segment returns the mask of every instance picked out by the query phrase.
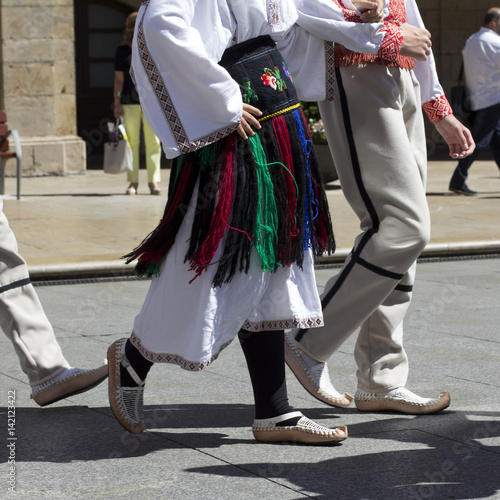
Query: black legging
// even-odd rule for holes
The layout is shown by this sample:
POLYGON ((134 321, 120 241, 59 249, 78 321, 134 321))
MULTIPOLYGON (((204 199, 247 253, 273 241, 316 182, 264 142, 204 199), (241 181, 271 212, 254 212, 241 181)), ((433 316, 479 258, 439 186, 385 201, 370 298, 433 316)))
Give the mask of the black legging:
POLYGON ((247 363, 254 394, 255 406, 255 418, 259 419, 270 418, 293 411, 289 404, 288 399, 285 372, 284 349, 284 330, 257 332, 251 332, 244 330, 240 330, 238 335, 247 363))
MULTIPOLYGON (((257 332, 251 332, 244 330, 240 330, 238 335, 246 360, 254 393, 255 407, 255 418, 260 419, 270 418, 287 413, 293 410, 289 404, 288 399, 285 372, 284 349, 284 330, 257 332)), ((143 381, 147 375, 153 363, 145 358, 128 339, 125 349, 125 353, 132 366, 143 381)), ((123 367, 121 371, 122 385, 126 387, 138 386, 123 367)))

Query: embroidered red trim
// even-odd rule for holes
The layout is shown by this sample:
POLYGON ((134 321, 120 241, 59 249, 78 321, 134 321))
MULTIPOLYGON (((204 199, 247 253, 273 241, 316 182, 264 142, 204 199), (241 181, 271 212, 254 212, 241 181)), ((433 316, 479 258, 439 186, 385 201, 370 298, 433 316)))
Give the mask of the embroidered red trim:
POLYGON ((427 115, 431 123, 434 123, 447 116, 453 113, 452 109, 447 99, 444 94, 426 102, 422 105, 423 109, 427 115))
POLYGON ((381 31, 385 33, 385 36, 377 55, 382 59, 391 62, 396 62, 403 42, 403 36, 402 29, 398 26, 396 24, 385 22, 381 31))
POLYGON ((333 0, 333 1, 337 6, 337 7, 341 9, 344 15, 344 19, 347 21, 360 23, 363 22, 359 16, 357 16, 355 11, 351 9, 346 8, 339 0, 333 0))

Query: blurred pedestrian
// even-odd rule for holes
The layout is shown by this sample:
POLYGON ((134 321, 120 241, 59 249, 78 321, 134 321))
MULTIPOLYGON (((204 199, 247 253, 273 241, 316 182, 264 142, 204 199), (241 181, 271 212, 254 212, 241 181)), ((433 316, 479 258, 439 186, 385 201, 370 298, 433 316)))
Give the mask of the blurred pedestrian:
POLYGON ((141 122, 145 145, 146 165, 149 189, 152 195, 162 195, 158 184, 161 180, 161 143, 145 119, 141 109, 139 98, 130 74, 132 48, 131 47, 137 15, 136 11, 127 16, 123 41, 116 51, 115 58, 114 99, 114 112, 115 118, 123 118, 126 133, 133 155, 133 170, 127 173, 127 178, 130 183, 125 194, 132 195, 137 194, 139 181, 141 122))
POLYGON ((86 370, 71 367, 65 358, 55 337, 54 332, 30 280, 26 263, 19 253, 16 239, 3 212, 3 201, 0 197, 0 326, 12 343, 20 361, 21 367, 28 377, 32 389, 31 398, 42 407, 73 395, 87 391, 102 382, 108 376, 108 366, 104 365, 96 369, 86 370))
POLYGON ((472 135, 476 145, 475 151, 466 158, 460 159, 450 181, 449 188, 452 192, 464 195, 477 195, 476 191, 470 189, 466 183, 469 169, 482 150, 490 146, 496 163, 500 170, 500 8, 494 7, 488 10, 484 19, 484 26, 468 39, 462 52, 468 103, 468 107, 472 114, 472 135))

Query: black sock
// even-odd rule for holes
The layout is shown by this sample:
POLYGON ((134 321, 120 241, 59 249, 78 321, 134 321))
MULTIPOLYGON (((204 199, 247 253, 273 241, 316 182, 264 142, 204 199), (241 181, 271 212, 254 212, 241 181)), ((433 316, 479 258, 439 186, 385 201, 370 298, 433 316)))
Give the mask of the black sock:
MULTIPOLYGON (((256 332, 251 332, 241 329, 238 335, 247 363, 254 394, 255 406, 255 418, 260 419, 271 418, 294 411, 288 402, 285 372, 284 349, 284 334, 283 330, 256 332)), ((288 420, 280 425, 295 425, 300 417, 288 420)))
MULTIPOLYGON (((125 345, 125 354, 130 363, 137 374, 142 380, 145 380, 150 369, 154 363, 146 359, 135 346, 131 342, 129 338, 125 345)), ((122 387, 137 387, 138 385, 122 365, 120 368, 121 383, 122 387)))

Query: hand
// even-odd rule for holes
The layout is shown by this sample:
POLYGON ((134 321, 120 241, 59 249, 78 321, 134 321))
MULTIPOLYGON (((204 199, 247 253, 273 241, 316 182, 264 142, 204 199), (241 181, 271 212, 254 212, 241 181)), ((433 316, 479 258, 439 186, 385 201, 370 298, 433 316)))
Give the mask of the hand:
POLYGON ((123 110, 121 104, 119 105, 115 105, 114 113, 114 117, 117 119, 123 116, 124 115, 123 110))
POLYGON ((431 34, 424 28, 419 28, 406 23, 401 26, 403 34, 403 40, 400 55, 410 57, 420 61, 426 61, 428 56, 431 54, 431 48, 432 44, 431 39, 431 34))
POLYGON ((371 1, 365 0, 353 0, 352 2, 355 7, 360 11, 361 15, 361 21, 369 23, 375 23, 383 21, 384 4, 383 0, 375 0, 371 1))
POLYGON ((258 130, 262 128, 258 120, 255 116, 262 116, 262 112, 257 108, 243 102, 243 111, 241 121, 236 130, 241 137, 246 140, 248 139, 248 135, 252 136, 256 135, 252 127, 254 127, 258 130))
POLYGON ((449 115, 434 123, 434 125, 438 131, 445 140, 449 147, 449 153, 452 158, 457 159, 461 159, 470 155, 475 150, 475 144, 469 129, 464 126, 454 115, 449 115))

